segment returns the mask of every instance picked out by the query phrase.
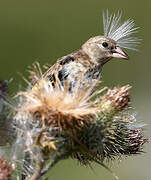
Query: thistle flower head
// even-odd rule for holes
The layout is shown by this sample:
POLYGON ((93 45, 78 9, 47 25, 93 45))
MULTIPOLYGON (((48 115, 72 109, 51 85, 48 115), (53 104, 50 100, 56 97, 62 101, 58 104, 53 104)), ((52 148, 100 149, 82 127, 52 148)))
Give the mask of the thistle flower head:
POLYGON ((93 102, 88 102, 91 98, 90 94, 95 84, 91 87, 89 86, 86 88, 80 88, 80 84, 78 89, 76 86, 74 92, 72 92, 72 93, 68 91, 69 87, 68 82, 64 87, 58 82, 60 81, 56 81, 55 86, 55 88, 53 87, 51 82, 49 80, 41 78, 39 81, 32 89, 25 92, 20 92, 19 95, 21 95, 23 99, 23 104, 20 104, 18 111, 19 116, 22 112, 27 114, 27 115, 31 114, 35 116, 35 119, 40 118, 41 118, 44 127, 46 125, 57 127, 59 127, 63 129, 68 127, 70 129, 77 127, 78 128, 82 127, 86 122, 87 121, 89 121, 91 116, 95 115, 98 110, 99 109, 95 107, 93 102), (83 120, 86 119, 88 120, 83 120))
MULTIPOLYGON (((19 97, 18 104, 16 113, 14 119, 18 136, 16 142, 16 149, 21 145, 24 159, 23 162, 24 172, 23 174, 27 177, 31 178, 37 176, 38 179, 45 174, 58 162, 63 159, 70 157, 78 160, 82 165, 89 165, 91 162, 95 162, 110 170, 104 163, 104 159, 112 160, 118 157, 141 153, 143 147, 141 146, 149 140, 144 138, 142 126, 137 126, 129 113, 127 113, 127 108, 130 104, 130 86, 116 87, 112 89, 108 89, 106 93, 104 90, 96 91, 94 93, 94 88, 99 81, 89 84, 88 82, 87 86, 81 86, 81 79, 80 76, 72 92, 68 92, 69 84, 67 81, 63 86, 55 75, 55 85, 46 78, 37 76, 33 73, 36 84, 27 89, 26 91, 18 93, 19 97)), ((17 156, 15 153, 13 157, 17 156)))
POLYGON ((111 112, 116 113, 123 110, 130 105, 130 92, 131 86, 127 85, 126 86, 120 87, 116 87, 112 89, 109 89, 106 94, 102 97, 101 98, 100 109, 101 107, 102 112, 109 113, 109 114, 113 113, 111 112))
POLYGON ((134 27, 135 25, 134 20, 130 19, 126 20, 125 22, 121 23, 122 12, 118 11, 117 14, 113 14, 109 15, 108 9, 106 12, 103 12, 103 20, 104 32, 104 36, 109 38, 113 40, 117 43, 118 46, 128 49, 136 50, 136 48, 139 43, 140 39, 138 39, 137 37, 133 37, 130 35, 132 35, 138 31, 138 27, 134 27))
POLYGON ((88 84, 87 88, 80 88, 80 81, 76 86, 73 92, 68 92, 69 86, 67 82, 63 87, 59 82, 56 76, 55 89, 50 81, 44 78, 40 78, 38 82, 30 89, 24 92, 19 92, 19 101, 16 114, 14 118, 17 125, 18 133, 18 138, 20 142, 25 143, 21 146, 25 148, 25 153, 27 151, 29 157, 33 160, 30 160, 30 166, 27 159, 25 162, 25 170, 30 174, 32 174, 36 161, 43 161, 43 159, 50 159, 61 154, 65 154, 69 156, 74 148, 74 142, 70 135, 76 134, 74 135, 77 136, 79 132, 91 122, 96 115, 99 110, 93 101, 90 101, 93 87, 96 85, 96 82, 90 86, 88 84), (23 136, 23 138, 20 137, 23 136))

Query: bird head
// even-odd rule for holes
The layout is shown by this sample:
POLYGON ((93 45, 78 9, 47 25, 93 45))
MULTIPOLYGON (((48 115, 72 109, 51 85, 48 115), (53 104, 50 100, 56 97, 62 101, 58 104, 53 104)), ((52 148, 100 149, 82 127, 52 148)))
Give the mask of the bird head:
POLYGON ((128 60, 129 58, 128 56, 115 41, 109 38, 102 36, 95 36, 97 37, 90 38, 82 47, 83 50, 88 54, 90 58, 98 63, 103 65, 104 64, 112 58, 118 58, 128 60))
POLYGON ((94 63, 103 65, 104 64, 108 61, 113 58, 123 59, 128 60, 129 56, 124 52, 123 48, 128 49, 136 50, 136 46, 138 45, 139 41, 139 39, 135 37, 131 37, 132 34, 136 33, 138 28, 135 28, 134 25, 135 25, 133 20, 129 19, 123 23, 122 24, 120 23, 122 14, 119 11, 117 14, 109 15, 108 11, 105 12, 107 13, 103 13, 103 14, 104 36, 98 36, 90 38, 87 42, 83 44, 82 49, 94 62, 94 63))

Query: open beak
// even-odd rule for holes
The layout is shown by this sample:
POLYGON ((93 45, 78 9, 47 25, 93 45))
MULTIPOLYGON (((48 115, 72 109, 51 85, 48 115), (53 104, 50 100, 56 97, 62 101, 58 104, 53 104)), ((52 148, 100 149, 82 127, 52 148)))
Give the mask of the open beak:
POLYGON ((128 60, 129 58, 129 57, 121 48, 117 46, 116 49, 115 48, 112 52, 112 57, 114 58, 118 58, 128 60))

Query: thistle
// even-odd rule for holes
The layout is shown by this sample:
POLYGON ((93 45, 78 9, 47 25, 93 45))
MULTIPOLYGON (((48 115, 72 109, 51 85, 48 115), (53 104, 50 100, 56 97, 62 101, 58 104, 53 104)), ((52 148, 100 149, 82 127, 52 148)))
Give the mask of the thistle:
MULTIPOLYGON (((82 77, 78 79, 78 81, 73 92, 68 91, 70 85, 66 81, 66 85, 62 85, 56 76, 55 84, 50 83, 46 77, 46 79, 41 76, 37 83, 26 91, 18 93, 19 101, 16 114, 14 118, 17 128, 19 142, 22 143, 23 152, 22 156, 24 160, 22 164, 24 170, 23 179, 27 179, 36 180, 47 174, 47 173, 55 164, 64 159, 71 157, 79 162, 83 165, 88 166, 93 162, 95 162, 101 165, 107 169, 116 177, 109 168, 105 164, 105 159, 110 161, 120 157, 133 155, 141 153, 144 143, 148 142, 149 140, 143 136, 143 126, 136 124, 135 119, 129 111, 130 105, 130 86, 116 87, 112 89, 104 88, 94 93, 91 92, 101 82, 97 81, 92 84, 87 84, 87 87, 81 86, 82 77)), ((36 72, 31 74, 36 78, 36 72)), ((40 66, 34 65, 35 68, 40 66)), ((17 158, 17 154, 13 156, 17 158)))

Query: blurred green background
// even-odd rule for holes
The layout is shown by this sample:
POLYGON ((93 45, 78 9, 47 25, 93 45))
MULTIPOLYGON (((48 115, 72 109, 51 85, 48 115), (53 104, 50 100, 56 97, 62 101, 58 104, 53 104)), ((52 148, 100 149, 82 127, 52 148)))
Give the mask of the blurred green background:
MULTIPOLYGON (((103 0, 47 0, 0 0, 0 79, 9 79, 13 77, 13 80, 10 91, 13 95, 19 88, 19 84, 25 87, 24 83, 18 72, 20 72, 26 76, 27 76, 27 66, 31 65, 34 61, 38 61, 42 64, 49 63, 53 64, 56 60, 56 59, 73 51, 79 48, 85 41, 91 37, 102 33, 102 10, 106 10, 108 8, 110 12, 114 12, 120 9, 123 11, 123 20, 132 17, 140 28, 138 35, 139 38, 143 39, 138 52, 127 51, 127 52, 131 58, 130 61, 113 60, 104 67, 102 77, 105 85, 112 86, 129 84, 133 86, 132 91, 132 97, 133 105, 137 114, 137 120, 146 124, 146 135, 151 136, 151 56, 151 1, 149 0, 140 1, 136 0, 103 0)), ((131 179, 136 180, 151 180, 151 145, 146 145, 145 151, 148 153, 124 159, 120 164, 119 161, 111 164, 113 171, 123 180, 131 179)), ((52 171, 50 179, 57 180, 75 180, 79 179, 94 180, 110 180, 114 179, 111 174, 101 167, 96 165, 93 166, 93 171, 89 168, 81 167, 74 161, 70 160, 68 161, 64 161, 57 165, 52 171)))

